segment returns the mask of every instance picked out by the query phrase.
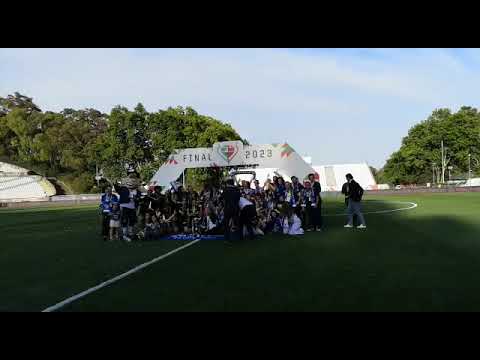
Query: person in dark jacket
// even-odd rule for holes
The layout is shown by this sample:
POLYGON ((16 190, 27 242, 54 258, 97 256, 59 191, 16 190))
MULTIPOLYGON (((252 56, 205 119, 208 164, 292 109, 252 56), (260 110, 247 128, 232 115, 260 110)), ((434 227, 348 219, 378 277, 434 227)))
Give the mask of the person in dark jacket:
POLYGON ((291 178, 293 191, 294 200, 294 204, 292 205, 297 216, 301 219, 305 227, 305 219, 302 213, 301 201, 302 193, 305 187, 301 184, 296 176, 292 176, 291 178))
POLYGON ((360 225, 356 227, 362 229, 366 228, 365 220, 361 211, 361 202, 363 194, 363 188, 354 180, 352 175, 350 173, 346 175, 347 183, 344 194, 348 200, 348 210, 347 208, 348 216, 348 223, 343 227, 348 228, 353 228, 353 216, 356 214, 360 222, 360 225))
POLYGON ((349 207, 348 206, 348 193, 347 195, 348 189, 348 182, 345 182, 342 186, 341 193, 345 196, 344 203, 345 201, 345 206, 349 207))
POLYGON ((308 178, 311 184, 314 195, 315 203, 309 207, 309 212, 310 210, 309 216, 311 223, 311 229, 315 231, 321 231, 323 226, 323 222, 321 210, 322 205, 321 190, 321 186, 319 182, 315 178, 315 174, 308 174, 308 178))
POLYGON ((119 202, 121 210, 122 238, 129 243, 134 235, 134 227, 137 221, 137 217, 136 210, 142 193, 138 190, 139 186, 138 179, 135 173, 132 173, 124 180, 122 184, 116 184, 115 189, 120 197, 119 202))
POLYGON ((231 225, 235 226, 236 224, 239 213, 239 209, 240 191, 234 184, 234 180, 230 178, 226 180, 226 185, 223 192, 221 196, 221 200, 224 205, 224 227, 225 241, 230 241, 231 229, 231 225))
POLYGON ((166 205, 166 198, 162 193, 162 187, 160 186, 155 186, 153 191, 150 195, 149 193, 150 201, 150 207, 155 211, 159 209, 164 209, 166 205))

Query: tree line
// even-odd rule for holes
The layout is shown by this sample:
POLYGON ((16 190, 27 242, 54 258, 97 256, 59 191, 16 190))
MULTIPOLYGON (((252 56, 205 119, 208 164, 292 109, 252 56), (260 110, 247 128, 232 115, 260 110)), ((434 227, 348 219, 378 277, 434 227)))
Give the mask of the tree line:
POLYGON ((452 178, 468 178, 469 164, 469 153, 470 155, 470 166, 472 177, 478 174, 480 154, 480 114, 476 108, 463 106, 456 113, 446 108, 434 110, 428 118, 412 127, 409 131, 407 136, 403 138, 400 149, 392 154, 383 168, 377 172, 377 181, 381 183, 404 184, 423 184, 434 181, 439 181, 441 171, 442 157, 441 142, 444 142, 444 157, 451 169, 452 178))
MULTIPOLYGON (((32 98, 19 93, 15 93, 4 98, 0 97, 0 160, 23 166, 45 176, 58 178, 76 193, 99 192, 94 176, 100 168, 106 178, 115 181, 124 177, 127 169, 135 169, 144 181, 148 181, 175 148, 209 147, 218 141, 241 140, 239 134, 229 125, 211 117, 199 114, 190 107, 171 107, 153 112, 148 112, 143 105, 139 104, 132 110, 120 105, 115 107, 107 114, 92 108, 78 110, 67 108, 60 112, 44 111, 34 103, 32 98)), ((207 178, 208 174, 199 170, 191 174, 193 182, 207 178)))
MULTIPOLYGON (((175 148, 208 147, 219 141, 242 140, 239 134, 229 125, 211 117, 199 114, 190 107, 171 107, 153 112, 148 112, 141 103, 132 110, 120 105, 115 107, 107 114, 92 108, 78 110, 67 108, 60 112, 42 111, 31 98, 17 92, 4 98, 0 97, 0 160, 23 166, 48 177, 57 177, 76 193, 98 192, 95 176, 98 169, 102 169, 104 176, 114 181, 123 177, 128 167, 138 171, 144 181, 148 181, 175 148)), ((392 154, 381 170, 372 169, 378 183, 403 184, 424 184, 438 178, 439 168, 442 161, 440 143, 444 142, 446 153, 453 177, 468 178, 469 159, 473 177, 480 172, 480 114, 476 108, 463 106, 456 113, 447 108, 434 110, 428 118, 412 127, 402 141, 400 149, 392 154)), ((214 174, 209 170, 195 169, 187 175, 190 184, 200 184, 214 174)))

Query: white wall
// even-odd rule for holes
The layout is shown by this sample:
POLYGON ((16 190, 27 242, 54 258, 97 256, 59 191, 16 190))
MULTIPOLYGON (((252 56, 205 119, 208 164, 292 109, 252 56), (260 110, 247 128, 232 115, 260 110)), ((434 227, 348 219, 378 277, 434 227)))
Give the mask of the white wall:
POLYGON ((322 187, 322 191, 341 191, 342 186, 346 181, 345 174, 351 173, 355 181, 357 181, 365 190, 376 189, 377 185, 368 165, 369 164, 364 163, 359 164, 340 164, 330 165, 312 166, 319 175, 320 179, 319 180, 322 187), (327 173, 329 169, 332 176, 327 179, 327 173))
MULTIPOLYGON (((366 190, 377 189, 377 185, 368 165, 365 162, 360 164, 342 164, 330 165, 312 166, 319 175, 319 180, 322 187, 322 191, 341 191, 342 186, 346 181, 345 175, 350 172, 355 180, 366 190), (330 167, 332 170, 332 179, 333 185, 327 183, 327 178, 326 173, 330 167)), ((271 180, 277 171, 287 181, 291 181, 289 177, 282 174, 280 170, 275 168, 270 168, 260 169, 241 169, 244 170, 252 170, 256 172, 256 178, 262 186, 268 177, 271 180)), ((237 178, 241 180, 245 180, 249 181, 251 179, 251 175, 238 175, 237 178)), ((298 179, 301 181, 304 179, 298 179)))

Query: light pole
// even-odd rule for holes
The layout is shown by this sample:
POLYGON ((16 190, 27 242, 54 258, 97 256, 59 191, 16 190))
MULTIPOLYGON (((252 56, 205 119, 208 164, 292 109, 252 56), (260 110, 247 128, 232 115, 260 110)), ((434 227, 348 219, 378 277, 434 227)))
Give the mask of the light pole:
MULTIPOLYGON (((471 155, 469 152, 468 157, 468 180, 470 180, 471 176, 471 155)), ((470 184, 470 181, 469 182, 470 184)))
POLYGON ((443 139, 441 142, 441 166, 442 176, 441 181, 443 185, 444 182, 444 150, 443 139))
POLYGON ((435 164, 433 161, 432 166, 432 184, 435 184, 435 164))

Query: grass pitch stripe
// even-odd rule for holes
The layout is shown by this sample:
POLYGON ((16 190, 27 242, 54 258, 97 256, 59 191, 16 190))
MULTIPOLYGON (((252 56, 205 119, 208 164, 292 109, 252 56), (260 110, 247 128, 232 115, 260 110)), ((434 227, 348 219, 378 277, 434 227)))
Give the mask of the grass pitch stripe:
POLYGON ((42 312, 52 312, 57 310, 85 296, 109 285, 122 279, 147 267, 194 244, 200 241, 200 239, 197 239, 175 249, 169 252, 151 260, 136 267, 124 273, 106 281, 101 283, 94 287, 88 289, 80 293, 58 303, 43 310, 42 312))
MULTIPOLYGON (((382 210, 376 211, 362 212, 363 215, 370 214, 375 214, 390 213, 399 211, 403 211, 413 209, 419 206, 417 204, 413 202, 389 202, 391 203, 404 204, 408 204, 411 206, 395 209, 382 210)), ((328 217, 346 216, 347 212, 344 213, 338 214, 327 214, 321 216, 328 217)))

